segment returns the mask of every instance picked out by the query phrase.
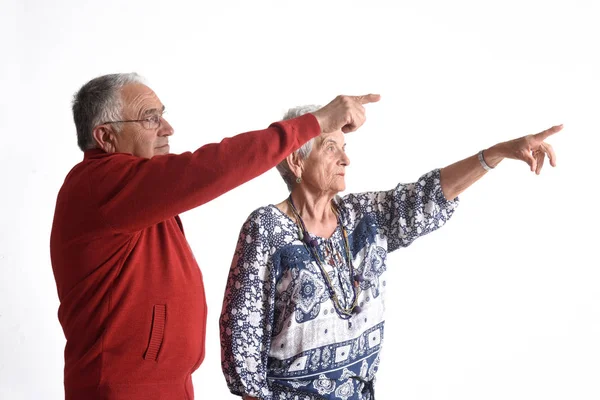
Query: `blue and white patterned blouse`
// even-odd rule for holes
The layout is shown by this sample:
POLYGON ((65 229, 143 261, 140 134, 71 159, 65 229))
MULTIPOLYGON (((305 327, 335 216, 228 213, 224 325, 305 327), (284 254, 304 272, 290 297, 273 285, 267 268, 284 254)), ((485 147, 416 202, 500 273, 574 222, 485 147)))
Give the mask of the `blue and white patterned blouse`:
MULTIPOLYGON (((447 202, 441 190, 439 169, 421 177, 416 183, 399 185, 391 191, 372 192, 336 197, 342 223, 346 228, 356 274, 362 274, 358 304, 361 310, 349 319, 342 319, 336 312, 319 266, 299 237, 299 231, 295 222, 273 205, 260 208, 253 212, 242 227, 229 275, 220 322, 222 354, 222 368, 230 391, 235 394, 246 394, 267 400, 292 399, 372 399, 368 386, 372 385, 379 363, 379 356, 384 334, 384 298, 386 283, 386 253, 411 244, 415 239, 439 228, 451 217, 458 204, 458 198, 447 202)), ((343 236, 339 226, 330 238, 313 237, 342 306, 347 307, 352 303, 352 280, 346 262, 337 262, 336 254, 345 254, 343 236)))

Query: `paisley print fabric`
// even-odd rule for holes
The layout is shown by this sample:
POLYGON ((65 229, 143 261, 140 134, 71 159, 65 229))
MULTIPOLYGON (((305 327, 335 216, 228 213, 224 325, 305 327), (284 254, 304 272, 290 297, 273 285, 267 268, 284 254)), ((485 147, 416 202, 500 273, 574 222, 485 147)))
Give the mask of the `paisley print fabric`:
MULTIPOLYGON (((220 322, 222 354, 222 368, 229 388, 233 394, 246 394, 268 400, 291 399, 305 400, 324 399, 356 400, 372 398, 368 386, 373 384, 379 364, 379 355, 383 341, 387 258, 388 253, 411 244, 415 239, 441 227, 449 220, 458 204, 458 198, 447 202, 441 191, 439 169, 422 176, 416 183, 400 184, 390 191, 351 194, 334 199, 339 207, 341 220, 347 231, 355 272, 363 277, 358 298, 360 309, 349 319, 343 319, 337 314, 321 269, 299 237, 299 230, 294 221, 272 205, 255 210, 242 227, 229 274, 220 322)), ((342 306, 347 308, 352 302, 354 281, 346 261, 343 234, 339 226, 329 239, 314 236, 329 279, 342 306)))

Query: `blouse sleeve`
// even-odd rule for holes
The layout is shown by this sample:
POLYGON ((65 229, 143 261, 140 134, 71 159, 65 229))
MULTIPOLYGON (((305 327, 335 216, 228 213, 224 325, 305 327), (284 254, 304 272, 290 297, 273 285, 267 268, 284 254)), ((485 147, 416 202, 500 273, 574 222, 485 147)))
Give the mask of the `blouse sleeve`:
POLYGON ((229 273, 220 320, 220 334, 222 354, 222 369, 230 391, 234 394, 241 395, 246 394, 262 399, 272 399, 272 394, 267 381, 267 364, 270 346, 273 321, 275 290, 275 278, 268 266, 270 254, 266 231, 261 223, 261 215, 265 209, 259 209, 250 216, 242 227, 229 273))
POLYGON ((459 203, 458 197, 452 200, 446 200, 442 191, 440 180, 440 170, 436 169, 420 177, 417 182, 408 184, 398 184, 394 189, 387 191, 351 194, 341 199, 348 213, 355 218, 367 217, 375 223, 379 234, 384 235, 387 239, 389 252, 409 245, 417 238, 434 231, 445 224, 451 217, 459 203))

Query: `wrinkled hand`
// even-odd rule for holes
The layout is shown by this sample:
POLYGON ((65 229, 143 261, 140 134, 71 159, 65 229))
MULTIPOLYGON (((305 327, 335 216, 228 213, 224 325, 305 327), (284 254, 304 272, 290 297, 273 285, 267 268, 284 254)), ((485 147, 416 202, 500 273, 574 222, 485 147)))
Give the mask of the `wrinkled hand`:
POLYGON ((502 143, 504 157, 514 159, 521 160, 525 162, 529 165, 532 172, 539 174, 544 164, 547 155, 552 166, 556 166, 556 155, 551 145, 545 142, 548 137, 562 130, 562 124, 550 128, 539 133, 522 137, 517 139, 502 143))
POLYGON ((365 104, 379 101, 381 95, 373 94, 359 96, 346 96, 342 95, 338 96, 332 101, 320 109, 312 113, 317 119, 321 128, 322 133, 330 133, 341 129, 344 133, 348 133, 357 130, 366 120, 365 110, 363 106, 365 104))

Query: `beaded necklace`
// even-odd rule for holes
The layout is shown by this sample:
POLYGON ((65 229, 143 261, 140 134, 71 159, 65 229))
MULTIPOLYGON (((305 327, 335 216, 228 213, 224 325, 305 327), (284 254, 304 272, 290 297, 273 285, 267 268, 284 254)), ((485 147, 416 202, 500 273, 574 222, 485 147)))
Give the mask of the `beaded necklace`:
MULTIPOLYGON (((337 221, 343 233, 346 261, 349 268, 350 280, 354 282, 352 286, 353 294, 351 306, 346 308, 342 306, 329 276, 324 267, 324 262, 321 258, 318 251, 316 239, 311 239, 302 218, 296 208, 290 195, 287 200, 295 217, 299 232, 299 238, 310 253, 311 253, 319 267, 334 305, 335 310, 342 319, 347 319, 351 318, 353 313, 359 313, 363 309, 357 305, 360 288, 360 284, 363 280, 362 275, 354 275, 353 261, 348 240, 347 231, 342 223, 336 206, 331 205, 332 210, 336 216, 337 221)), ((343 285, 341 285, 343 291, 343 285)))

